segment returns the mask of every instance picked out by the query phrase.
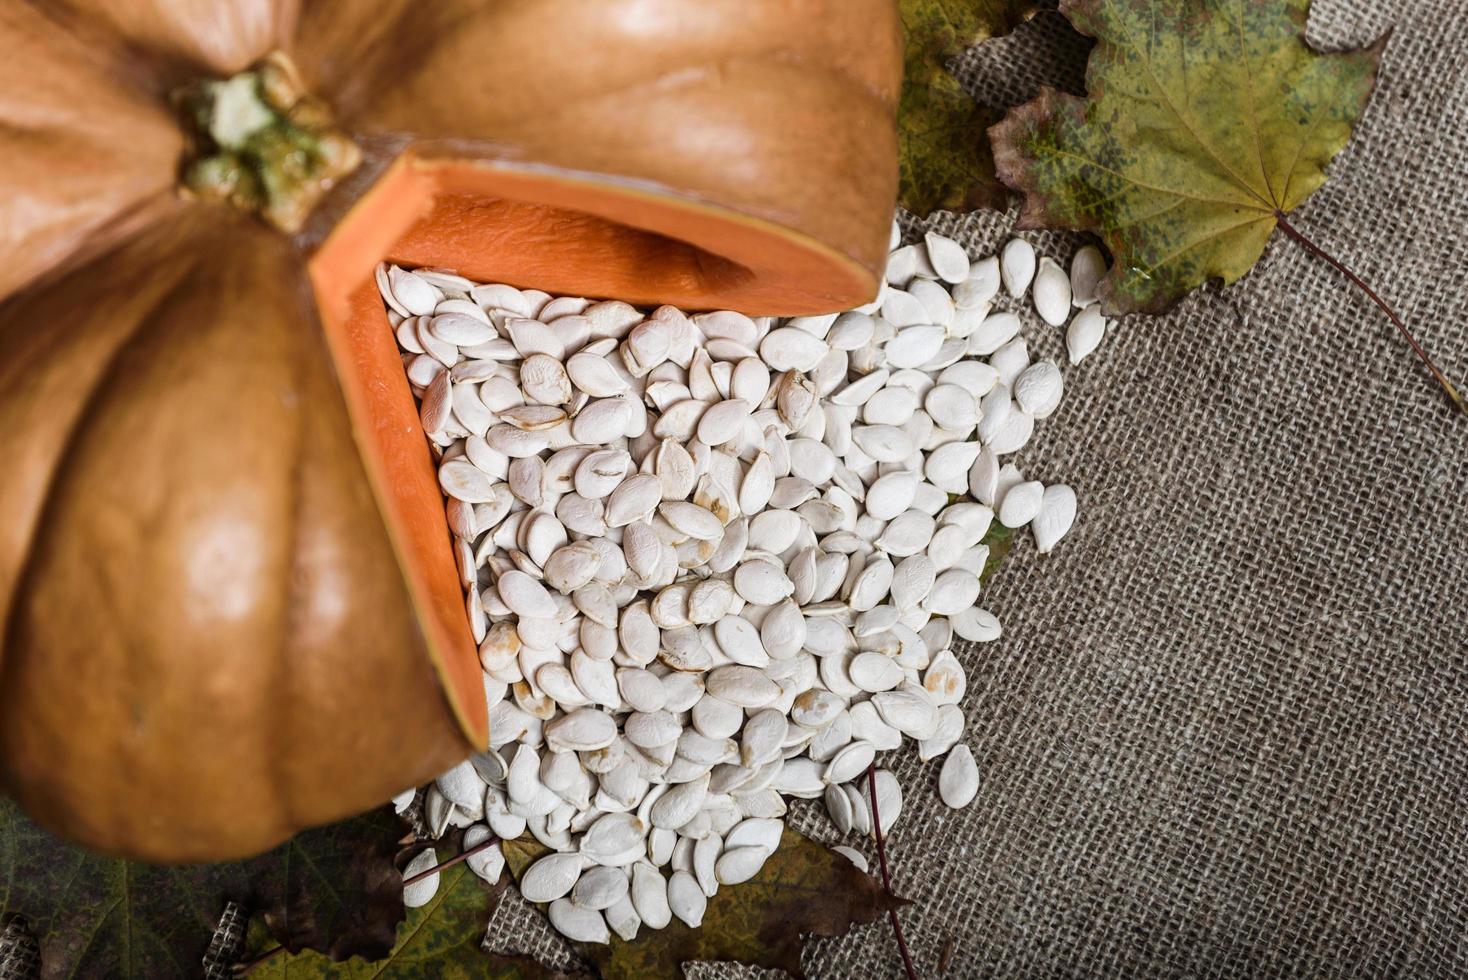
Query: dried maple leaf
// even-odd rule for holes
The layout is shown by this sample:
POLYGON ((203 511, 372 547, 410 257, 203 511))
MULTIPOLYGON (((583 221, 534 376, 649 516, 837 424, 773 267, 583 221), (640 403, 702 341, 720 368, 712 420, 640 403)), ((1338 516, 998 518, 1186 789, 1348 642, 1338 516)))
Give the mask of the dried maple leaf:
MULTIPOLYGON (((701 927, 692 930, 676 918, 664 930, 643 929, 631 943, 614 936, 609 944, 574 944, 607 980, 674 980, 683 976, 682 964, 691 961, 730 961, 784 971, 793 977, 802 978, 801 955, 806 935, 829 937, 844 935, 853 925, 868 923, 907 902, 887 894, 876 880, 833 851, 787 828, 780 846, 752 880, 723 888, 709 901, 701 927)), ((532 862, 549 851, 533 840, 524 838, 503 844, 507 864, 517 879, 532 862)))
POLYGON ((12 801, 0 800, 0 918, 19 916, 41 948, 41 977, 138 977, 142 978, 197 977, 224 903, 232 899, 265 918, 276 940, 294 949, 313 947, 339 957, 357 953, 380 955, 390 948, 397 923, 402 919, 401 878, 392 861, 403 826, 389 808, 302 834, 263 856, 238 863, 165 867, 101 857, 59 841, 24 818, 12 801))
POLYGON ((991 129, 999 177, 1024 195, 1021 228, 1068 228, 1099 233, 1116 259, 1100 290, 1105 313, 1162 312, 1210 278, 1232 283, 1254 266, 1280 216, 1296 207, 1325 181, 1324 166, 1344 147, 1371 94, 1383 45, 1344 54, 1317 54, 1302 38, 1310 0, 1197 0, 1160 4, 1147 0, 1064 0, 1060 8, 1078 30, 1099 40, 1089 60, 1085 99, 1047 90, 991 129))
POLYGON ((1005 208, 1009 192, 996 178, 986 130, 1003 115, 1000 111, 976 104, 947 69, 947 62, 977 42, 1006 33, 1037 11, 1037 0, 901 0, 900 11, 905 37, 905 73, 899 108, 900 164, 899 199, 903 206, 923 216, 936 209, 967 210, 979 207, 1005 208))
POLYGON ((1342 272, 1386 312, 1460 411, 1468 407, 1385 301, 1341 262, 1325 253, 1284 218, 1326 181, 1325 167, 1347 143, 1373 91, 1386 38, 1365 50, 1328 54, 1313 51, 1304 38, 1310 0, 1191 0, 1159 4, 1153 0, 1062 0, 1061 10, 1078 30, 1099 40, 1089 60, 1085 99, 1046 90, 990 130, 999 178, 1025 196, 1020 228, 1065 228, 1098 233, 1116 259, 1098 291, 1105 313, 1164 312, 1195 287, 1214 279, 1230 284, 1254 267, 1275 227, 1342 272))

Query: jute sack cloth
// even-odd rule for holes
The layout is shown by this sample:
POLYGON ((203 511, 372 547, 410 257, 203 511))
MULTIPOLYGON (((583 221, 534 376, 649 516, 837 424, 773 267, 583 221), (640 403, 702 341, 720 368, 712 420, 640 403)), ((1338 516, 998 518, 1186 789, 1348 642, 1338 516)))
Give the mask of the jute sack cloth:
MULTIPOLYGON (((908 752, 889 757, 907 793, 889 848, 897 891, 915 902, 901 917, 921 977, 935 977, 944 948, 951 946, 946 976, 1463 976, 1468 966, 1468 577, 1468 423, 1449 414, 1387 321, 1332 271, 1287 241, 1275 241, 1251 276, 1226 291, 1204 290, 1167 318, 1123 321, 1090 360, 1066 373, 1067 397, 1019 459, 1028 476, 1077 488, 1081 513, 1072 535, 1048 558, 1022 544, 980 600, 1005 623, 1000 642, 959 652, 968 672, 967 737, 984 775, 977 801, 959 813, 936 801, 936 766, 908 752)), ((1363 46, 1395 24, 1378 91, 1352 146, 1336 161, 1330 182, 1295 216, 1299 226, 1379 287, 1455 379, 1468 384, 1468 332, 1463 285, 1468 263, 1468 10, 1463 0, 1315 0, 1309 38, 1322 49, 1363 46)), ((1080 93, 1087 46, 1050 12, 1009 37, 972 49, 955 66, 968 89, 991 106, 1024 102, 1046 83, 1080 93)), ((804 966, 813 978, 888 978, 902 973, 891 931, 881 922, 809 947, 804 966)), ((566 947, 512 890, 490 923, 488 946, 570 963, 566 947)), ((1014 215, 937 216, 927 225, 957 236, 976 255, 992 253, 1008 237, 1014 215)), ((823 841, 835 839, 819 805, 796 805, 792 824, 823 841)), ((1063 357, 1059 334, 1029 316, 1032 355, 1063 357)), ((721 963, 691 969, 697 978, 760 977, 761 971, 721 963)), ((1068 257, 1079 238, 1033 235, 1045 252, 1068 257)), ((239 937, 238 916, 225 915, 223 947, 239 937)))
MULTIPOLYGON (((1288 241, 1276 240, 1253 273, 1232 288, 1199 293, 1167 318, 1124 320, 1089 360, 1066 372, 1067 397, 1018 460, 1027 476, 1076 488, 1081 514, 1070 537, 1044 558, 1025 540, 979 601, 1003 620, 1003 639, 959 652, 968 674, 966 737, 984 776, 976 802, 956 813, 937 801, 937 764, 889 754, 906 794, 889 849, 896 891, 915 902, 901 917, 921 977, 935 977, 943 947, 953 940, 946 976, 1464 976, 1468 963, 1468 421, 1452 416, 1387 320, 1333 271, 1288 241)), ((1366 45, 1395 24, 1377 93, 1351 147, 1335 161, 1330 182, 1297 214, 1297 225, 1380 288, 1459 385, 1468 387, 1468 7, 1463 0, 1315 0, 1309 38, 1325 50, 1366 45)), ((1051 12, 1006 38, 973 49, 955 66, 968 90, 992 106, 1017 105, 1047 83, 1081 93, 1087 45, 1051 12)), ((881 921, 841 939, 811 943, 805 965, 812 978, 897 978, 902 969, 889 927, 881 921)), ((490 946, 563 957, 538 915, 511 896, 491 922, 490 946)), ((925 225, 956 236, 976 255, 992 254, 1010 235, 1015 215, 937 216, 925 225)), ((1028 313, 1031 356, 1063 357, 1060 334, 1028 313)), ((795 826, 823 840, 835 840, 820 804, 796 807, 795 826)), ((760 977, 762 972, 723 964, 690 970, 698 978, 760 977)), ((1079 238, 1034 235, 1042 250, 1067 259, 1079 238)))

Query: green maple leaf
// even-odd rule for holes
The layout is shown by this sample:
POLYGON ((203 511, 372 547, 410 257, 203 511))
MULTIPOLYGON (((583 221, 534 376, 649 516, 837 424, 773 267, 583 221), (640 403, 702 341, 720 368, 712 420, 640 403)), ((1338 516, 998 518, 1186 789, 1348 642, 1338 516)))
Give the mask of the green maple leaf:
POLYGON ((158 866, 97 856, 58 840, 25 819, 12 801, 0 799, 0 919, 21 918, 41 949, 41 977, 197 978, 202 972, 202 959, 226 902, 233 900, 262 916, 277 941, 292 949, 319 948, 335 956, 383 954, 392 944, 395 926, 402 919, 401 878, 392 861, 404 826, 389 808, 302 834, 271 852, 248 861, 213 865, 158 866))
POLYGON ((1015 542, 1014 529, 1006 527, 995 521, 980 543, 989 547, 989 554, 980 576, 982 582, 986 584, 1006 559, 1015 542))
POLYGON ((996 177, 986 129, 1001 117, 1001 111, 976 104, 947 69, 947 62, 977 42, 1006 33, 1036 12, 1037 0, 901 0, 900 11, 905 37, 905 73, 899 108, 900 166, 899 199, 903 206, 922 216, 936 209, 967 210, 978 207, 1005 208, 1008 192, 996 177))
POLYGON ((1253 268, 1281 215, 1292 210, 1325 182, 1325 165, 1345 146, 1372 92, 1385 39, 1367 50, 1338 54, 1315 53, 1303 38, 1310 0, 1062 0, 1061 9, 1078 30, 1099 40, 1088 62, 1086 99, 1047 90, 990 130, 999 177, 1024 195, 1021 228, 1063 228, 1096 232, 1116 259, 1099 292, 1107 314, 1166 311, 1193 288, 1211 279, 1231 283, 1253 268))
MULTIPOLYGON (((873 876, 861 871, 842 856, 787 828, 779 847, 752 880, 720 888, 708 904, 701 927, 692 930, 675 917, 664 930, 643 929, 631 943, 613 935, 610 944, 574 944, 606 980, 676 980, 684 975, 681 965, 690 961, 730 961, 784 971, 795 978, 803 977, 801 955, 806 935, 829 937, 845 934, 853 925, 869 923, 906 902, 887 894, 873 876)), ((525 838, 502 845, 508 866, 517 879, 527 867, 549 850, 532 839, 525 838)))

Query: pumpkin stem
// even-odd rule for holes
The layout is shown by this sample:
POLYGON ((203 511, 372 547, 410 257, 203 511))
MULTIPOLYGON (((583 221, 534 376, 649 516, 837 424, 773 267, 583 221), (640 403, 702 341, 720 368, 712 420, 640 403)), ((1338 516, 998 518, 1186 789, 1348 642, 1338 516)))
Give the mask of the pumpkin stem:
POLYGON ((184 193, 206 199, 221 200, 255 214, 280 231, 295 233, 332 184, 358 167, 362 155, 353 141, 335 125, 325 104, 305 92, 292 62, 282 52, 276 52, 231 78, 201 80, 178 90, 173 98, 183 114, 192 145, 182 167, 181 188, 184 193))

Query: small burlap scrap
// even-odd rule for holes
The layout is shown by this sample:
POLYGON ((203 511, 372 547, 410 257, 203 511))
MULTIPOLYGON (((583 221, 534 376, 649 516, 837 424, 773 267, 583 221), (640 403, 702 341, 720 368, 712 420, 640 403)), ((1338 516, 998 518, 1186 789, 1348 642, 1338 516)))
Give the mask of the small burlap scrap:
POLYGON ((38 974, 40 963, 39 950, 34 939, 17 920, 11 920, 0 928, 0 980, 24 980, 38 974))

